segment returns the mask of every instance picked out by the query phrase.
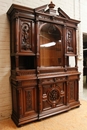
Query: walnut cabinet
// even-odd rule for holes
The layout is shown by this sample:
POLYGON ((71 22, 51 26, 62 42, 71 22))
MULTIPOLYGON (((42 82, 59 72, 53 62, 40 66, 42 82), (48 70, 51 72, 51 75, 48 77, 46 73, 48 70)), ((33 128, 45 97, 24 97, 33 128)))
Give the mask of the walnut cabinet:
POLYGON ((12 113, 11 117, 17 126, 33 121, 38 120, 72 109, 80 106, 79 97, 79 77, 80 73, 78 72, 77 59, 77 54, 76 33, 77 27, 80 21, 72 19, 60 8, 57 10, 53 9, 55 5, 51 2, 49 5, 45 5, 34 9, 18 5, 12 4, 7 13, 10 23, 10 45, 11 67, 11 78, 10 76, 12 95, 12 113))

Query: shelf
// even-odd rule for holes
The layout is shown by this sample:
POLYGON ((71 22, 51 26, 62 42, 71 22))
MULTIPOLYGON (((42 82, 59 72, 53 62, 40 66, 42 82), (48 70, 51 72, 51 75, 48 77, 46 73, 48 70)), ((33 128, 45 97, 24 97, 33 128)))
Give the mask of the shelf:
POLYGON ((76 54, 71 53, 73 54, 68 53, 70 54, 65 54, 65 56, 79 56, 76 54))
POLYGON ((35 56, 37 54, 31 53, 13 53, 15 54, 11 54, 11 56, 35 56))

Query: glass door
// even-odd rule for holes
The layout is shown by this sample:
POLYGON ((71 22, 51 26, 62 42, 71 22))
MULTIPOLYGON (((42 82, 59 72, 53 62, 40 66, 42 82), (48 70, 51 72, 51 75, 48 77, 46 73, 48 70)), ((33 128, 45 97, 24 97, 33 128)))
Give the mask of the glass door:
POLYGON ((63 62, 62 63, 63 58, 62 49, 63 51, 62 45, 61 32, 58 28, 58 27, 53 24, 47 24, 43 25, 40 31, 40 36, 39 34, 40 38, 40 67, 51 67, 58 66, 62 66, 63 62))

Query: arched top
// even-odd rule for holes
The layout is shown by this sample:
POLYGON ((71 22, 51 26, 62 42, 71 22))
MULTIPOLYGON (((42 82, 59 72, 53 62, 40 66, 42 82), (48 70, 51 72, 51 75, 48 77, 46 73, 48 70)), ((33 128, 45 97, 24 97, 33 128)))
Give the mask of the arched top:
POLYGON ((55 38, 55 40, 61 40, 61 36, 62 34, 60 28, 56 25, 49 23, 45 23, 41 25, 40 28, 40 35, 41 33, 42 32, 47 33, 49 35, 55 38))

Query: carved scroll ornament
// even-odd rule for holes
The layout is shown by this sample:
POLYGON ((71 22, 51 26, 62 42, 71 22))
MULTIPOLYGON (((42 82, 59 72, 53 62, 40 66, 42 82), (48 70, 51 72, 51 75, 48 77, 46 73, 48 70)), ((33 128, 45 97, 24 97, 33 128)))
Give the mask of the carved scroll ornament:
POLYGON ((72 41, 73 35, 72 34, 72 30, 68 29, 67 32, 67 52, 73 52, 72 41))
POLYGON ((22 28, 22 45, 21 46, 22 50, 31 50, 31 33, 30 35, 31 31, 31 28, 29 23, 23 23, 22 26, 21 30, 22 28))

